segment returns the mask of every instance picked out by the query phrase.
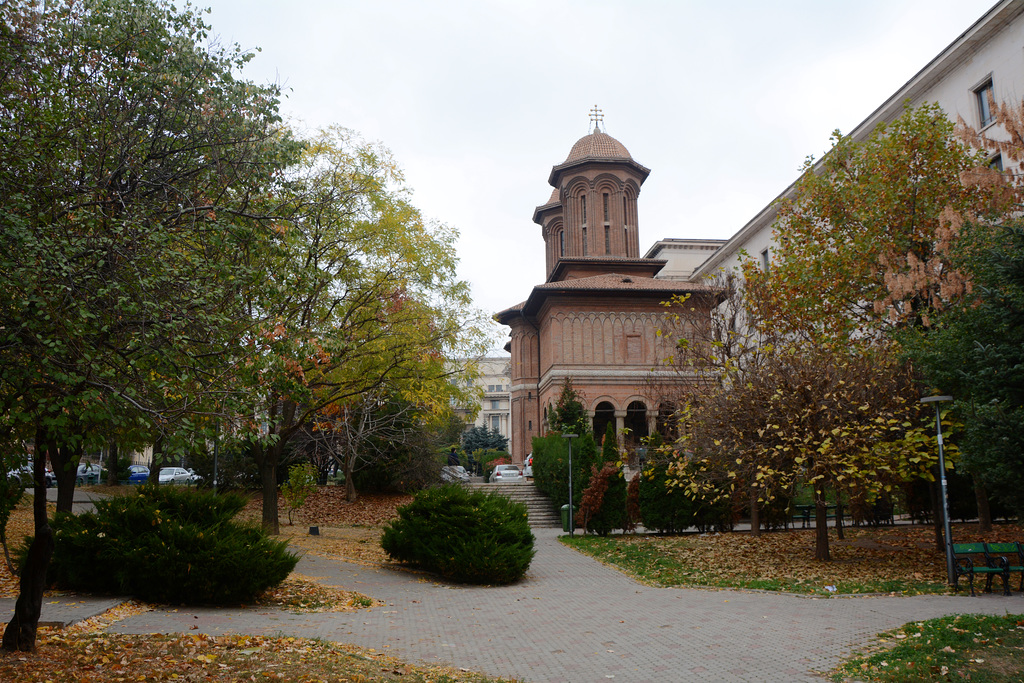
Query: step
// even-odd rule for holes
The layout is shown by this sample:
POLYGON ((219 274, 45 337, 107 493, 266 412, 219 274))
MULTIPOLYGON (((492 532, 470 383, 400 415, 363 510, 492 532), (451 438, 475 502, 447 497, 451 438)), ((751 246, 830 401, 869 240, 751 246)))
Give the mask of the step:
POLYGON ((467 485, 471 489, 502 495, 525 505, 530 525, 534 527, 561 527, 560 513, 554 510, 550 501, 544 494, 538 491, 531 480, 517 482, 494 483, 472 482, 467 485))

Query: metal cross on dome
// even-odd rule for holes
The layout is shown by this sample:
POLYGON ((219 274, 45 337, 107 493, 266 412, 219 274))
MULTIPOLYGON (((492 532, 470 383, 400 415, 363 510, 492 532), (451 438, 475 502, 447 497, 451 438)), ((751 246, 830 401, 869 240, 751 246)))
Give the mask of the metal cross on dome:
POLYGON ((593 126, 593 132, 597 132, 603 124, 603 120, 604 116, 601 109, 595 104, 593 108, 589 111, 590 122, 593 126))

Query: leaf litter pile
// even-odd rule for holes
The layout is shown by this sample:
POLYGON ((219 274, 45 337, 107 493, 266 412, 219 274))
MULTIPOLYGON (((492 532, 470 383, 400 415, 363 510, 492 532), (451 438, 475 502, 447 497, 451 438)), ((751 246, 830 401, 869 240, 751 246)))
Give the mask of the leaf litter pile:
MULTIPOLYGON (((63 630, 40 628, 35 653, 0 653, 0 681, 102 682, 143 681, 215 682, 254 681, 390 681, 414 683, 484 683, 500 680, 460 668, 412 666, 377 651, 326 641, 286 637, 212 636, 201 634, 164 634, 128 635, 103 632, 112 623, 151 609, 149 605, 129 600, 112 610, 63 630)), ((395 516, 396 507, 409 501, 410 497, 371 497, 359 504, 338 505, 338 495, 321 496, 321 519, 336 524, 352 524, 364 527, 321 530, 322 536, 308 537, 308 528, 282 526, 282 535, 290 539, 290 543, 311 551, 370 564, 379 556, 379 524, 395 516)), ((259 604, 299 611, 348 611, 382 605, 380 601, 358 593, 323 585, 294 572, 284 583, 260 597, 259 604)), ((15 542, 32 531, 31 506, 23 504, 16 510, 8 524, 8 538, 15 542)), ((0 597, 16 598, 18 591, 17 580, 0 561, 0 597)))
MULTIPOLYGON (((743 533, 685 535, 669 537, 636 535, 600 537, 579 535, 571 541, 563 537, 564 542, 651 585, 725 587, 781 591, 817 595, 883 593, 919 594, 947 592, 944 557, 935 547, 932 526, 900 526, 893 527, 845 529, 845 540, 837 540, 835 529, 830 529, 831 562, 814 561, 814 530, 763 533, 759 538, 743 533)), ((1019 528, 1011 525, 997 526, 991 533, 979 534, 976 524, 956 524, 952 535, 958 542, 1017 540, 1019 528)))

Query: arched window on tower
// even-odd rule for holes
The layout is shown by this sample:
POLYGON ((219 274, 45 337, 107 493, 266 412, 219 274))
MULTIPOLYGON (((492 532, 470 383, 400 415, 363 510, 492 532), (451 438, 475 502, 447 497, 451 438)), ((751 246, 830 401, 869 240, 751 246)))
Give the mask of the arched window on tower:
POLYGON ((559 231, 559 244, 560 254, 559 252, 560 257, 565 257, 565 236, 564 231, 559 231))
POLYGON ((582 231, 582 253, 585 257, 587 254, 587 228, 583 226, 582 231))

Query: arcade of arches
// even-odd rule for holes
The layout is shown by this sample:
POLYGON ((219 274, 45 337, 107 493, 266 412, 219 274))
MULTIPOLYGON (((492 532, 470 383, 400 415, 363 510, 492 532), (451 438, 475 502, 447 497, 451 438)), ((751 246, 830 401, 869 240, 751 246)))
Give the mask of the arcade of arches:
POLYGON ((565 379, 570 378, 590 417, 599 440, 611 422, 622 445, 629 447, 668 422, 667 411, 648 388, 662 361, 673 353, 674 341, 658 334, 669 326, 664 302, 676 295, 689 295, 689 304, 709 309, 714 303, 714 292, 702 284, 656 277, 667 261, 640 257, 638 224, 640 188, 651 171, 633 160, 625 146, 595 126, 593 131, 576 142, 565 161, 553 167, 548 180, 554 189, 548 202, 534 210, 533 220, 542 230, 547 279, 534 287, 526 300, 500 312, 494 318, 511 328, 507 349, 511 354, 511 456, 518 464, 531 449, 532 437, 543 436, 547 428, 547 407, 555 404, 565 379))

